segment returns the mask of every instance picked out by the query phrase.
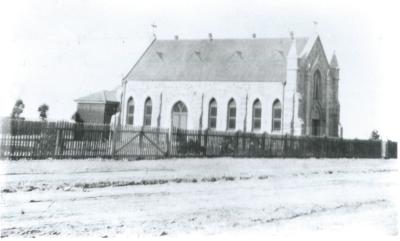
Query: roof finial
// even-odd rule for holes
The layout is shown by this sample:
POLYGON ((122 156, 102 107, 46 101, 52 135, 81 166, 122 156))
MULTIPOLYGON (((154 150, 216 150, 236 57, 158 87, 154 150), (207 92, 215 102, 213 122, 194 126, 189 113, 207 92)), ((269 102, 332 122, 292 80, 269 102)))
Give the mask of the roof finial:
POLYGON ((214 40, 213 39, 213 37, 212 33, 209 33, 208 36, 210 41, 214 40))
POLYGON ((314 29, 315 34, 318 34, 318 22, 317 21, 313 21, 314 29))
POLYGON ((293 41, 294 39, 294 32, 292 31, 290 31, 290 36, 293 41))
POLYGON ((156 30, 157 26, 154 21, 151 25, 152 29, 152 32, 154 39, 157 39, 156 34, 156 30))

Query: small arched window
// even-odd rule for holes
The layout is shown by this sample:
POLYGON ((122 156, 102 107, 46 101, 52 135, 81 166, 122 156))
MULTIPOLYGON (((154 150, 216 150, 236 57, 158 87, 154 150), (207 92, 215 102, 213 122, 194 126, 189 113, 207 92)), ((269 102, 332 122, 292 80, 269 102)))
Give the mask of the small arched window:
POLYGON ((216 129, 217 121, 217 103, 215 99, 212 99, 209 104, 208 121, 208 125, 209 129, 215 130, 216 129))
POLYGON ((150 97, 146 99, 144 107, 144 120, 143 125, 146 126, 151 126, 152 114, 152 102, 150 97))
POLYGON ((228 104, 227 122, 227 129, 230 130, 234 130, 236 127, 236 104, 234 100, 235 99, 231 99, 228 104))
POLYGON ((281 129, 281 119, 282 115, 281 104, 279 100, 275 100, 273 103, 272 110, 272 131, 280 131, 281 129))
POLYGON ((254 101, 253 105, 253 109, 252 114, 253 112, 252 119, 252 130, 255 131, 260 130, 261 128, 261 111, 262 111, 261 107, 261 103, 259 99, 258 99, 254 101))
POLYGON ((132 97, 131 96, 128 100, 127 104, 127 108, 126 123, 128 125, 133 125, 134 121, 134 101, 132 97))
POLYGON ((313 84, 313 99, 315 100, 319 100, 321 97, 321 75, 319 70, 316 70, 313 77, 314 86, 313 84))

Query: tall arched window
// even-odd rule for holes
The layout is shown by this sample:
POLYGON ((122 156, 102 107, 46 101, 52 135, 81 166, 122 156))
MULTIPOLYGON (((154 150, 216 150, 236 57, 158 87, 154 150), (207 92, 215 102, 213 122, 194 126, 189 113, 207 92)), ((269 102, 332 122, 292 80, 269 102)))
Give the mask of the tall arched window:
POLYGON ((252 130, 255 131, 260 130, 261 128, 261 103, 259 99, 258 99, 253 102, 252 120, 252 130))
POLYGON ((313 99, 315 100, 319 100, 321 97, 321 75, 319 70, 316 70, 313 77, 314 86, 313 84, 313 99))
POLYGON ((152 102, 150 97, 148 97, 145 102, 144 109, 144 120, 143 125, 146 126, 151 126, 152 114, 152 102))
POLYGON ((234 100, 235 99, 231 99, 228 104, 227 122, 227 129, 230 130, 234 130, 236 127, 236 104, 234 100))
POLYGON ((134 121, 134 101, 132 97, 131 96, 128 100, 127 104, 127 108, 126 123, 128 125, 133 125, 134 121))
POLYGON ((281 129, 281 119, 282 115, 281 104, 279 100, 278 99, 273 102, 272 111, 272 131, 280 131, 281 129))
POLYGON ((208 119, 208 128, 214 130, 216 129, 217 119, 217 103, 215 99, 212 99, 209 104, 208 119))
POLYGON ((171 119, 172 123, 172 127, 175 128, 181 129, 185 129, 187 128, 188 110, 186 106, 183 102, 179 101, 176 103, 175 103, 172 109, 172 117, 171 119))

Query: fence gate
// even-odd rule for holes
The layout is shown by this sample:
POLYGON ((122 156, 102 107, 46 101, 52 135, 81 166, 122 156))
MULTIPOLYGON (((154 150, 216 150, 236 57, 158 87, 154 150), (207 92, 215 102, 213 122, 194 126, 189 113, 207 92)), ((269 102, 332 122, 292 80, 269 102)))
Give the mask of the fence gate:
POLYGON ((116 127, 113 133, 112 142, 112 155, 116 158, 153 158, 164 157, 168 155, 169 147, 168 149, 169 137, 168 130, 157 128, 151 128, 145 127, 143 128, 129 127, 123 126, 125 127, 116 127))

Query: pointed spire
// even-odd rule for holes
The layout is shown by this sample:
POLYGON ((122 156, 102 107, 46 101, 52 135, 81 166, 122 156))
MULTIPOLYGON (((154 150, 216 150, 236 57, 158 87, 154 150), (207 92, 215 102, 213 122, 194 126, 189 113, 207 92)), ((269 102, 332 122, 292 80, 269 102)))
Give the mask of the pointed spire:
POLYGON ((331 59, 330 63, 330 67, 333 68, 338 69, 339 67, 335 51, 334 52, 331 59))

